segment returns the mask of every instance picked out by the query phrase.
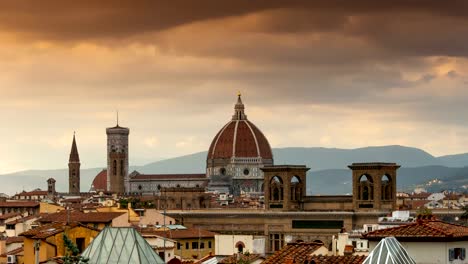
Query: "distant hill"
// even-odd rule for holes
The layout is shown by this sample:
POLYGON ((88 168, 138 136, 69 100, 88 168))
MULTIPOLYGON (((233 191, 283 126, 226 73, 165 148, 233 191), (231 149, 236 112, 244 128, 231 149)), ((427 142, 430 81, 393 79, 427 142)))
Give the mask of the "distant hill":
MULTIPOLYGON (((451 180, 461 184, 468 176, 464 167, 468 165, 468 153, 448 156, 435 157, 421 149, 401 146, 382 146, 351 149, 321 148, 277 148, 273 149, 275 164, 304 164, 311 168, 308 183, 309 190, 315 193, 330 194, 346 193, 351 191, 350 178, 350 170, 346 167, 353 162, 371 162, 375 161, 386 162, 395 162, 403 166, 399 171, 398 184, 400 188, 422 184, 433 178, 446 179, 449 187, 451 180)), ((68 169, 59 169, 57 170, 30 170, 0 175, 1 184, 0 191, 11 194, 24 190, 30 190, 36 188, 46 188, 46 180, 51 177, 57 179, 57 190, 62 191, 68 191, 68 169)), ((207 151, 192 154, 151 163, 141 166, 130 167, 130 171, 137 170, 142 173, 202 173, 205 171, 207 151)), ((93 178, 102 168, 81 169, 81 191, 88 191, 93 178)))
MULTIPOLYGON (((420 186, 425 188, 429 191, 452 190, 464 190, 463 185, 468 185, 468 167, 460 168, 450 168, 442 166, 423 166, 425 167, 407 168, 403 167, 398 170, 397 177, 397 189, 400 191, 411 191, 416 187, 420 186), (441 183, 435 183, 429 182, 434 179, 441 180, 441 183)), ((331 194, 344 194, 352 192, 352 177, 350 169, 332 169, 313 172, 309 172, 307 178, 307 194, 320 194, 324 195, 331 194)))

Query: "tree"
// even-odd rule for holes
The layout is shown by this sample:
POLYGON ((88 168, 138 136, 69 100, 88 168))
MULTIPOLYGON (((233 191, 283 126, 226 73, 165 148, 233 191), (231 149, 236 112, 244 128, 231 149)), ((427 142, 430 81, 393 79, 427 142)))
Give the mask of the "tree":
POLYGON ((61 258, 64 262, 64 264, 83 264, 88 263, 89 259, 86 258, 79 255, 80 251, 76 245, 70 240, 66 234, 63 234, 63 236, 64 244, 66 249, 65 256, 61 258))
POLYGON ((421 207, 417 210, 416 214, 418 215, 422 215, 425 216, 432 215, 432 210, 426 207, 421 207))

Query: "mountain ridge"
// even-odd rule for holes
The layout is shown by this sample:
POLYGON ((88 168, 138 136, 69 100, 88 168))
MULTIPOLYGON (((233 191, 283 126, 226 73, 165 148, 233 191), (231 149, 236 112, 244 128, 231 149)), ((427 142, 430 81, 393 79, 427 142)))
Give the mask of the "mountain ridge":
MULTIPOLYGON (((466 173, 461 169, 468 166, 468 153, 459 154, 436 157, 421 149, 397 145, 375 146, 350 149, 315 147, 289 147, 273 149, 275 164, 304 164, 311 168, 309 175, 326 175, 327 179, 320 179, 321 182, 325 182, 329 179, 341 180, 347 172, 349 176, 348 165, 355 162, 395 162, 403 166, 398 172, 403 178, 407 178, 405 171, 412 169, 422 168, 412 180, 412 184, 422 184, 428 179, 424 175, 436 176, 431 170, 441 175, 452 175, 457 171, 452 168, 458 168, 456 179, 463 180, 466 173), (331 172, 336 172, 336 177, 332 177, 331 172)), ((66 191, 68 184, 68 169, 53 169, 51 170, 26 170, 0 175, 0 179, 5 183, 0 186, 0 192, 13 193, 21 191, 21 185, 23 189, 30 190, 36 188, 46 189, 46 180, 51 177, 57 179, 57 191, 66 191)), ((142 166, 131 166, 129 171, 137 170, 141 173, 201 173, 205 171, 207 151, 190 154, 149 163, 142 166)), ((81 170, 81 191, 88 191, 94 176, 105 167, 99 168, 87 168, 81 170)), ((341 193, 346 189, 340 188, 330 188, 323 185, 323 189, 329 189, 329 193, 341 193)), ((407 181, 399 179, 399 184, 407 181)), ((334 182, 328 182, 330 186, 334 182)))

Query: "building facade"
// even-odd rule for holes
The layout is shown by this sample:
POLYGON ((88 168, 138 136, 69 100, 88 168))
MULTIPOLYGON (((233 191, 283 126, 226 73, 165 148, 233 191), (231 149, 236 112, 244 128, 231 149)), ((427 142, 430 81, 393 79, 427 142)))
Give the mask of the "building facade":
POLYGON ((107 191, 114 193, 118 193, 123 194, 128 192, 130 188, 129 183, 128 170, 129 162, 128 164, 129 150, 128 141, 129 133, 129 129, 124 127, 120 127, 118 123, 115 127, 108 128, 106 129, 107 139, 107 191))
POLYGON ((232 118, 217 134, 213 140, 208 151, 206 173, 210 181, 209 189, 225 193, 228 192, 237 196, 243 193, 254 193, 261 194, 263 190, 263 174, 262 167, 273 165, 273 157, 271 148, 268 141, 262 132, 251 122, 247 118, 244 105, 239 93, 232 118))

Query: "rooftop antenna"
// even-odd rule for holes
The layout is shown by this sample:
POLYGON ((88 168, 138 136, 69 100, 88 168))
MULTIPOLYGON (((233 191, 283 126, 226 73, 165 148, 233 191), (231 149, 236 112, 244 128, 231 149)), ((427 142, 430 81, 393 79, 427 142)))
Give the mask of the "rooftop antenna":
POLYGON ((119 113, 117 109, 116 114, 117 127, 118 125, 119 127, 119 113))

